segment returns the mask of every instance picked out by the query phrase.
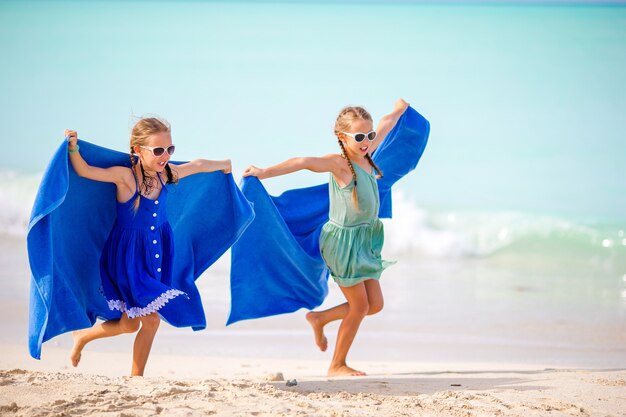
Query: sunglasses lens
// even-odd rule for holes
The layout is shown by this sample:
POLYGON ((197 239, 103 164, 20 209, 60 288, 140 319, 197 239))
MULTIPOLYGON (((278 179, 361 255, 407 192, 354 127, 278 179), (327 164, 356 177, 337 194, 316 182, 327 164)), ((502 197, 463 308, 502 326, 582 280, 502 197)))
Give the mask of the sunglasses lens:
POLYGON ((365 134, 361 133, 356 133, 354 137, 355 141, 359 143, 363 141, 365 138, 365 134))
POLYGON ((373 141, 376 137, 376 132, 374 131, 370 131, 372 132, 369 132, 367 136, 369 140, 369 141, 373 141))
POLYGON ((166 150, 162 147, 155 147, 154 149, 153 147, 153 152, 154 156, 159 157, 163 155, 165 151, 166 150))
POLYGON ((171 156, 175 151, 175 147, 174 145, 170 145, 167 149, 167 154, 171 156))

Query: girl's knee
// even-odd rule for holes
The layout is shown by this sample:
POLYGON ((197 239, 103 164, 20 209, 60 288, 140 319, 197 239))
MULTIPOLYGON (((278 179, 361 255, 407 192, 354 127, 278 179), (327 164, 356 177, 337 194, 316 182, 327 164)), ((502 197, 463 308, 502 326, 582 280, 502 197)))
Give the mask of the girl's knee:
POLYGON ((126 333, 133 333, 139 330, 140 324, 140 320, 136 318, 135 319, 123 318, 120 321, 120 325, 123 332, 126 333))
POLYGON ((368 315, 371 315, 376 314, 383 310, 384 302, 382 299, 378 299, 380 300, 370 301, 369 304, 369 308, 368 315))
POLYGON ((153 329, 157 329, 159 326, 161 320, 160 319, 159 315, 155 313, 154 313, 147 316, 142 317, 141 322, 142 320, 142 326, 146 328, 153 329))
POLYGON ((363 302, 349 304, 349 313, 352 314, 363 317, 367 315, 370 309, 370 305, 369 302, 365 301, 363 302))

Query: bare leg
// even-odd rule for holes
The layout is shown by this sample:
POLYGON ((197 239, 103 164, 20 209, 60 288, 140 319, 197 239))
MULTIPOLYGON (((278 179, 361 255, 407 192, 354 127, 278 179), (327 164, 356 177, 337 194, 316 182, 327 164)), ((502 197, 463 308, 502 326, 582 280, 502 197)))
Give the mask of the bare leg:
POLYGON ((114 336, 124 333, 132 333, 138 330, 140 325, 140 321, 138 318, 130 319, 125 312, 120 320, 110 320, 96 325, 90 328, 74 331, 73 334, 74 344, 70 356, 71 361, 73 366, 76 367, 80 360, 82 351, 85 345, 90 342, 97 339, 114 336))
POLYGON ((322 352, 326 352, 328 344, 327 339, 324 333, 324 326, 328 323, 327 318, 327 313, 334 309, 345 306, 347 311, 347 305, 346 303, 342 304, 331 309, 320 312, 308 312, 305 317, 313 329, 315 341, 316 344, 322 352))
MULTIPOLYGON (((349 308, 347 302, 320 312, 310 312, 306 314, 306 318, 313 329, 316 344, 322 352, 327 350, 327 339, 323 331, 325 325, 333 321, 343 319, 348 312, 349 308)), ((367 315, 372 315, 381 311, 384 303, 382 292, 379 281, 372 279, 364 281, 369 307, 367 315)))
POLYGON ((131 376, 143 376, 145 368, 152 345, 155 336, 160 323, 160 317, 156 312, 140 318, 142 325, 135 339, 133 351, 133 360, 131 372, 131 376))
POLYGON ((328 372, 328 376, 340 376, 344 375, 361 376, 366 374, 349 367, 346 363, 346 359, 348 352, 355 337, 361 322, 369 310, 369 305, 366 288, 364 283, 360 283, 350 287, 340 287, 347 300, 347 311, 343 318, 338 331, 337 341, 334 354, 328 372))

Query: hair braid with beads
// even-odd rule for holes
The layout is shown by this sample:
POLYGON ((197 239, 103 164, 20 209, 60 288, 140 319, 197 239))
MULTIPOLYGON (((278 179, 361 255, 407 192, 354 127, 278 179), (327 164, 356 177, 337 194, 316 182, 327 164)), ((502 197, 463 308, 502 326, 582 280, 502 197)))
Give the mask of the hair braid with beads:
POLYGON ((377 165, 373 160, 369 154, 368 152, 365 157, 373 168, 376 170, 377 174, 376 178, 378 179, 383 178, 383 174, 382 172, 377 165))

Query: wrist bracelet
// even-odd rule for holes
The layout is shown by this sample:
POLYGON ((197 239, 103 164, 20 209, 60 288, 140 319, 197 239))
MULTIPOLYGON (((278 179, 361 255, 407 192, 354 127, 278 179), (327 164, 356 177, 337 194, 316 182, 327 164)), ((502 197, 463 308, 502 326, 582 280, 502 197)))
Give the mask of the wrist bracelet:
POLYGON ((79 146, 80 145, 76 144, 76 148, 74 149, 69 149, 68 152, 71 153, 75 153, 79 151, 79 146))

